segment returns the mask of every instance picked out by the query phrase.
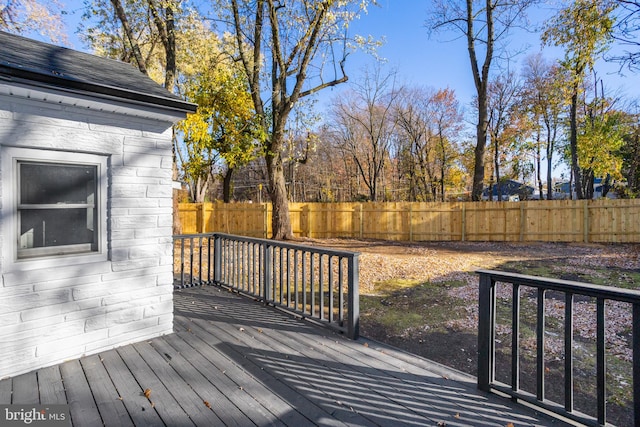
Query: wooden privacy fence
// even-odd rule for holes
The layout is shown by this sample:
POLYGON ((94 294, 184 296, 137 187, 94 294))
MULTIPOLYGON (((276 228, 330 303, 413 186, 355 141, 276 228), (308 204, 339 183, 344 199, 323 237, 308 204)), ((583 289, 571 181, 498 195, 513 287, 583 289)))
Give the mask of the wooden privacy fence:
MULTIPOLYGON (((397 202, 363 203, 289 203, 292 227, 295 236, 314 238, 360 238, 405 241, 515 241, 592 242, 640 242, 640 199, 563 200, 510 202, 397 202)), ((252 203, 204 203, 200 204, 180 204, 178 208, 183 233, 222 232, 254 237, 271 237, 271 205, 252 203)))

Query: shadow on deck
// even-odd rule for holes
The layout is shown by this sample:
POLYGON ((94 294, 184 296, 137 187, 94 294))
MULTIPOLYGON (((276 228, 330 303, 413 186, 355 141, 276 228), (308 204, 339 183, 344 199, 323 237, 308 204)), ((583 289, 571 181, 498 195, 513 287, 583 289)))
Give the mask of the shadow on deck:
POLYGON ((374 426, 506 426, 559 425, 563 424, 502 398, 478 391, 475 379, 414 356, 366 339, 352 341, 330 331, 217 287, 181 289, 175 292, 175 333, 0 381, 0 404, 68 404, 74 426, 124 425, 209 426, 331 425, 374 426))

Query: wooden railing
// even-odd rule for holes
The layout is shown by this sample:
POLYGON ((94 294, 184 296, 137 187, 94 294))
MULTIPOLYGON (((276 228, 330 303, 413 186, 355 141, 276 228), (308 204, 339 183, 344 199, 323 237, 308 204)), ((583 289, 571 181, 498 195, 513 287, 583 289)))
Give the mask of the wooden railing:
MULTIPOLYGON (((299 237, 320 238, 349 238, 406 241, 504 241, 517 242, 540 241, 567 242, 640 242, 640 199, 615 200, 602 199, 598 200, 564 200, 509 202, 349 203, 290 203, 289 207, 293 234, 299 237)), ((180 204, 177 213, 184 233, 220 232, 262 238, 271 237, 271 205, 252 203, 205 203, 201 204, 180 204)))
POLYGON ((174 285, 178 288, 209 284, 218 285, 255 298, 269 304, 330 327, 355 340, 359 337, 358 253, 319 248, 272 240, 250 238, 217 233, 174 236, 174 285))
POLYGON ((618 302, 627 304, 632 313, 631 336, 632 391, 634 412, 633 425, 640 426, 640 292, 632 290, 494 271, 481 270, 479 296, 478 363, 478 388, 487 391, 495 390, 587 425, 605 425, 607 421, 607 340, 611 339, 605 328, 608 318, 605 302, 618 302), (587 320, 587 325, 595 325, 595 383, 596 406, 594 415, 588 415, 574 409, 574 371, 576 362, 574 328, 576 300, 587 303, 591 298, 596 307, 594 318, 587 320), (563 336, 563 382, 560 386, 563 390, 563 402, 555 402, 549 399, 546 393, 546 381, 549 371, 545 365, 547 336, 550 331, 547 324, 550 319, 545 308, 553 303, 563 309, 563 319, 553 318, 559 324, 553 334, 563 336), (535 302, 535 393, 526 392, 520 387, 522 354, 521 343, 525 327, 525 311, 521 304, 525 287, 535 302), (511 346, 505 351, 511 355, 507 370, 507 383, 497 379, 496 370, 497 316, 510 322, 511 346), (507 307, 497 305, 497 284, 511 288, 502 290, 502 297, 511 300, 507 307))

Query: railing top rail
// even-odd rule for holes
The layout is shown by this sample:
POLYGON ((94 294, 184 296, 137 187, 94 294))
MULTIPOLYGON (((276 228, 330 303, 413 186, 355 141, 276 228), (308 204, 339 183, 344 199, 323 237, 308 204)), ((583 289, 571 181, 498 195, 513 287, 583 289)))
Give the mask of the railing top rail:
POLYGON ((174 240, 175 239, 189 238, 208 237, 212 237, 217 233, 192 233, 188 234, 181 234, 173 235, 174 240))
POLYGON ((321 247, 317 247, 296 243, 277 240, 257 238, 234 235, 222 233, 211 233, 212 236, 224 238, 231 240, 252 243, 258 243, 270 246, 275 246, 288 249, 303 250, 308 252, 331 255, 346 258, 357 258, 360 254, 359 252, 347 251, 321 247))
POLYGON ((492 270, 485 270, 481 269, 476 271, 477 274, 489 276, 492 280, 505 282, 557 291, 583 295, 593 297, 620 301, 635 304, 640 304, 640 291, 609 286, 605 286, 566 280, 533 276, 492 270))

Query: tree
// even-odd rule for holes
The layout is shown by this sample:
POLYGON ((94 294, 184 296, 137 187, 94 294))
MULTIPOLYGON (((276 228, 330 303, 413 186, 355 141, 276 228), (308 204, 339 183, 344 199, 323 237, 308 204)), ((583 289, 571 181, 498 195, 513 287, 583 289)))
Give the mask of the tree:
POLYGON ((346 156, 351 157, 356 165, 358 172, 369 192, 368 197, 371 202, 379 199, 379 185, 383 175, 383 170, 389 159, 389 150, 395 136, 395 105, 400 93, 395 87, 394 73, 382 74, 381 68, 377 65, 373 72, 365 71, 361 82, 357 83, 352 90, 336 99, 333 105, 333 113, 335 117, 335 138, 339 141, 346 156))
POLYGON ((515 2, 498 0, 487 0, 483 2, 470 0, 460 1, 438 0, 434 2, 433 13, 427 21, 427 26, 433 31, 458 33, 465 38, 476 92, 477 116, 472 193, 472 200, 476 201, 481 199, 484 182, 484 168, 488 121, 488 86, 492 64, 500 48, 500 42, 508 37, 509 31, 523 21, 525 10, 537 0, 524 0, 515 2))
POLYGON ((349 48, 347 35, 348 25, 369 2, 365 0, 357 3, 329 0, 298 0, 287 2, 272 0, 223 0, 230 14, 227 21, 232 23, 231 31, 236 38, 238 57, 246 74, 255 110, 261 121, 262 128, 268 130, 269 136, 264 143, 264 153, 269 179, 268 191, 273 205, 272 226, 274 239, 289 239, 293 237, 289 215, 288 200, 282 155, 286 140, 285 133, 289 114, 300 99, 314 94, 326 88, 338 85, 347 81, 344 65, 349 48), (325 58, 332 62, 333 68, 326 69, 325 58))
POLYGON ((67 41, 63 30, 64 26, 62 21, 60 12, 63 8, 59 2, 55 0, 46 1, 44 2, 36 0, 13 0, 4 2, 0 7, 0 30, 20 34, 26 34, 30 32, 35 32, 48 37, 52 42, 67 41))
POLYGON ((445 200, 445 187, 450 178, 449 173, 453 168, 454 162, 460 155, 455 143, 462 128, 462 113, 454 91, 448 88, 437 90, 417 87, 419 88, 405 88, 402 99, 397 109, 398 144, 397 154, 402 167, 402 173, 409 176, 409 191, 413 200, 445 200))
POLYGON ((578 200, 585 198, 581 178, 581 173, 578 155, 578 108, 584 80, 587 72, 593 69, 595 61, 606 49, 610 43, 613 23, 612 12, 616 6, 613 2, 605 0, 577 0, 561 11, 548 22, 542 37, 544 43, 563 47, 565 51, 564 59, 560 61, 561 66, 569 73, 569 84, 571 96, 569 120, 570 124, 570 133, 569 144, 571 160, 571 169, 578 200))
POLYGON ((435 161, 436 154, 433 109, 431 105, 434 95, 434 90, 425 88, 407 88, 396 113, 399 133, 397 140, 399 144, 397 151, 402 167, 403 174, 408 176, 409 182, 409 191, 413 200, 435 200, 436 188, 435 184, 436 180, 435 161))
POLYGON ((624 137, 627 133, 628 115, 613 108, 614 101, 606 98, 602 92, 599 96, 597 90, 598 79, 596 82, 596 89, 594 98, 588 103, 584 103, 584 110, 580 122, 578 137, 578 150, 577 155, 580 166, 580 180, 575 181, 582 184, 581 192, 587 200, 593 198, 594 192, 594 177, 604 177, 608 180, 621 178, 622 158, 620 150, 624 143, 624 137))
POLYGON ((627 182, 627 188, 624 195, 626 197, 636 197, 640 196, 640 109, 636 102, 634 106, 635 111, 629 114, 628 126, 628 130, 624 137, 624 144, 621 149, 621 154, 623 161, 622 173, 627 182))
POLYGON ((199 15, 195 10, 182 8, 179 0, 146 0, 142 1, 124 0, 85 0, 85 10, 81 34, 98 54, 128 62, 166 87, 172 93, 178 77, 178 67, 177 58, 179 49, 187 49, 186 40, 180 35, 187 33, 189 28, 198 25, 199 15))
MULTIPOLYGON (((517 138, 517 134, 522 131, 522 123, 517 104, 521 94, 521 86, 514 73, 507 73, 499 76, 488 84, 488 132, 493 154, 493 171, 497 188, 498 201, 502 199, 502 178, 500 172, 501 164, 505 162, 509 152, 514 148, 513 144, 517 138)), ((493 195, 492 188, 489 195, 493 195)))
POLYGON ((234 170, 238 167, 246 164, 256 156, 259 142, 263 136, 256 119, 247 85, 243 74, 239 73, 232 63, 225 62, 217 63, 212 60, 197 75, 193 76, 185 86, 186 99, 198 104, 198 111, 177 124, 177 130, 183 135, 183 142, 177 149, 186 180, 189 186, 191 198, 196 202, 203 202, 208 185, 213 176, 213 167, 218 159, 223 159, 226 165, 226 171, 223 175, 223 200, 226 204, 231 198, 231 180, 234 170))
MULTIPOLYGON (((551 200, 553 196, 552 172, 553 168, 553 157, 555 153, 560 131, 564 120, 563 112, 567 101, 565 93, 566 81, 565 74, 561 67, 544 60, 540 53, 527 57, 523 70, 524 86, 524 92, 523 101, 530 114, 535 138, 536 160, 540 161, 541 156, 540 151, 544 149, 546 164, 546 170, 547 200, 551 200)), ((541 168, 538 164, 538 184, 541 198, 543 193, 540 173, 541 168)))

